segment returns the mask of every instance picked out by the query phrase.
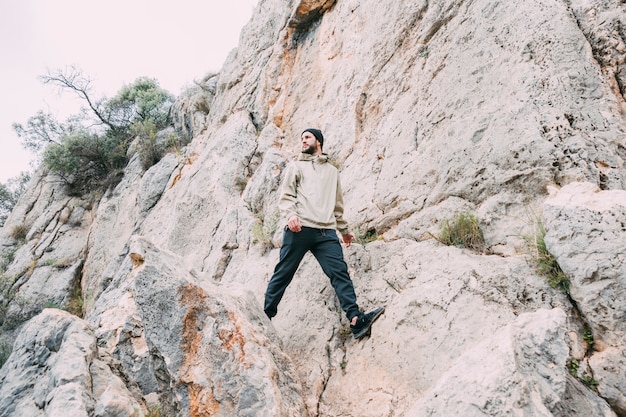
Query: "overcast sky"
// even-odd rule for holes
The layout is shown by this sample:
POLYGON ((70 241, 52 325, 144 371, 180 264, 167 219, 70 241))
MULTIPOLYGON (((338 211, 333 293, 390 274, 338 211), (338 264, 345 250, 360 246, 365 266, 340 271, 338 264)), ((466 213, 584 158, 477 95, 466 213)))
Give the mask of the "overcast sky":
POLYGON ((231 50, 237 46, 241 29, 250 20, 257 0, 177 0, 116 0, 100 1, 78 0, 0 0, 0 183, 16 176, 22 171, 30 170, 29 163, 34 157, 22 148, 12 126, 13 122, 24 123, 39 110, 52 113, 61 120, 79 109, 81 102, 68 94, 60 95, 54 87, 42 85, 38 77, 50 70, 62 69, 74 65, 93 80, 94 95, 112 97, 125 84, 130 84, 141 76, 156 78, 161 86, 176 96, 186 86, 210 71, 218 71, 231 50))

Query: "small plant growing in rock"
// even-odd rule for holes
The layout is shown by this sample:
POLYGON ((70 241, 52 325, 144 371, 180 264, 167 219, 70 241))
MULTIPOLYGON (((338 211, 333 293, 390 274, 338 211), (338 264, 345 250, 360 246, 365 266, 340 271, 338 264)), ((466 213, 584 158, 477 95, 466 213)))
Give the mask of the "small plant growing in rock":
POLYGON ((57 259, 53 258, 49 258, 42 262, 43 265, 52 267, 56 266, 57 262, 57 259))
POLYGON ((576 359, 572 359, 569 364, 569 371, 572 376, 580 380, 584 384, 588 387, 593 390, 597 390, 597 386, 599 385, 598 381, 591 375, 585 372, 581 373, 580 372, 581 365, 580 361, 576 359))
POLYGON ((38 265, 37 266, 37 261, 36 259, 32 259, 29 263, 29 264, 26 271, 27 276, 30 278, 33 274, 38 265))
POLYGON ((12 351, 12 344, 7 341, 3 340, 0 340, 0 369, 5 364, 9 357, 12 351))
POLYGON ((13 247, 8 250, 0 254, 0 273, 3 274, 5 273, 8 267, 14 260, 17 249, 16 247, 13 247))
POLYGON ((453 219, 448 219, 443 222, 440 227, 440 233, 433 238, 446 245, 451 246, 464 247, 470 249, 479 251, 484 249, 484 238, 481 230, 479 226, 479 220, 474 214, 464 212, 455 214, 453 219))
POLYGON ((161 417, 162 415, 161 410, 159 405, 153 405, 148 408, 148 415, 147 413, 146 417, 161 417))
POLYGON ((576 359, 572 359, 569 365, 569 371, 572 376, 576 378, 578 377, 578 373, 580 365, 580 362, 576 359))
POLYGON ((153 119, 146 119, 148 120, 138 121, 133 124, 130 129, 131 133, 135 136, 134 151, 138 154, 142 164, 143 169, 147 171, 151 167, 160 161, 164 155, 170 149, 175 149, 178 145, 178 138, 175 134, 171 134, 166 138, 159 140, 158 133, 159 127, 153 119))
POLYGON ((261 214, 255 216, 258 221, 253 225, 252 229, 253 243, 261 246, 263 254, 273 248, 272 239, 278 227, 279 216, 278 211, 272 215, 263 217, 261 214))
MULTIPOLYGON (((16 277, 11 275, 7 275, 5 272, 0 275, 0 297, 3 297, 7 302, 13 298, 16 290, 12 288, 17 279, 16 277)), ((2 303, 0 303, 0 313, 2 313, 2 303)))
POLYGON ((235 180, 235 187, 239 192, 243 192, 247 186, 248 182, 248 178, 244 176, 238 176, 235 180))
POLYGON ((0 227, 2 227, 15 206, 20 196, 23 194, 30 179, 30 175, 26 172, 22 172, 16 177, 11 178, 5 183, 0 183, 0 227))
POLYGON ((349 323, 346 324, 339 328, 337 335, 341 343, 344 344, 349 340, 352 335, 352 331, 351 331, 349 323))
POLYGON ((59 304, 53 301, 46 301, 43 305, 42 309, 51 308, 56 309, 63 310, 63 307, 59 304))
POLYGON ((595 391, 597 391, 597 386, 599 385, 598 381, 593 378, 594 377, 586 374, 582 374, 579 378, 586 386, 595 391))
POLYGON ((18 242, 24 242, 26 239, 27 233, 28 235, 29 228, 28 226, 24 224, 20 224, 15 226, 11 229, 10 236, 15 240, 18 242))
POLYGON ((72 314, 77 316, 81 318, 83 317, 83 303, 84 305, 80 283, 75 287, 74 287, 70 295, 70 298, 67 303, 65 310, 72 314))
POLYGON ((583 331, 583 339, 589 346, 593 346, 594 342, 594 337, 592 332, 590 328, 586 327, 585 328, 583 331))
POLYGON ((547 278, 550 286, 553 288, 560 288, 564 293, 569 293, 569 280, 559 265, 555 258, 548 250, 545 243, 546 230, 541 221, 537 219, 534 236, 525 238, 533 252, 533 260, 539 274, 547 278))
POLYGON ((356 242, 362 245, 364 245, 373 241, 378 240, 378 234, 374 228, 364 230, 358 225, 356 225, 354 233, 356 242))

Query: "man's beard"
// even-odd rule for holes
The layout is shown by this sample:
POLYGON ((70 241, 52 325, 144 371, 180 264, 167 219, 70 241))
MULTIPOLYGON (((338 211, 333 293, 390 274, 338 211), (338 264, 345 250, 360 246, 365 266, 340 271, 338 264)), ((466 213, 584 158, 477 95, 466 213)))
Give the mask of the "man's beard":
POLYGON ((308 147, 302 150, 302 153, 304 153, 312 155, 314 154, 316 150, 314 146, 313 145, 309 145, 308 147))

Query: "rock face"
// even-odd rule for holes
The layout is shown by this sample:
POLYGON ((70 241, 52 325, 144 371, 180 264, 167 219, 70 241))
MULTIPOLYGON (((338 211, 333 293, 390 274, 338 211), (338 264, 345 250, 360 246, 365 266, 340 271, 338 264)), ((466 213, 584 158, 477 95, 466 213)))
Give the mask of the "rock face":
POLYGON ((590 333, 593 337, 593 348, 599 352, 590 355, 588 363, 598 384, 598 392, 623 413, 626 409, 626 383, 622 373, 626 366, 626 305, 620 301, 626 298, 626 258, 623 253, 626 240, 626 190, 601 191, 592 184, 571 183, 547 200, 544 214, 549 231, 546 236, 546 244, 570 279, 570 293, 587 322, 590 333))
POLYGON ((15 342, 12 355, 0 370, 0 416, 33 416, 56 415, 87 416, 140 415, 140 406, 122 380, 99 357, 93 332, 84 321, 68 313, 55 309, 47 309, 31 320, 23 328, 15 342))
POLYGON ((279 348, 278 337, 251 293, 241 288, 220 286, 210 280, 200 280, 184 268, 179 257, 159 249, 145 239, 133 238, 130 244, 130 252, 110 286, 99 299, 89 320, 98 331, 98 340, 107 340, 106 352, 122 361, 122 366, 129 371, 144 395, 158 395, 164 415, 204 416, 209 415, 237 415, 282 416, 301 415, 304 411, 300 385, 290 360, 279 348))
POLYGON ((530 415, 578 415, 583 409, 588 415, 601 416, 614 416, 607 404, 595 398, 574 397, 574 401, 564 401, 570 382, 566 366, 568 351, 564 329, 565 314, 559 309, 522 314, 511 324, 502 329, 492 337, 485 340, 474 349, 462 354, 447 373, 431 388, 424 395, 408 414, 412 416, 446 416, 456 414, 466 416, 506 415, 512 410, 530 415), (455 386, 466 387, 461 393, 449 388, 455 386))
POLYGON ((180 98, 174 110, 175 130, 187 146, 144 172, 137 157, 132 158, 118 186, 99 197, 69 198, 53 177, 38 173, 0 232, 2 259, 0 348, 15 344, 0 374, 0 415, 60 415, 56 409, 76 410, 73 415, 147 415, 153 408, 168 416, 404 416, 441 415, 626 416, 626 330, 624 326, 626 138, 624 3, 616 0, 442 1, 261 1, 219 74, 210 74, 180 98), (369 338, 354 342, 329 282, 312 256, 306 256, 271 323, 262 314, 263 294, 278 257, 282 229, 277 223, 277 194, 285 166, 297 154, 300 132, 309 127, 320 127, 326 136, 324 148, 341 172, 347 218, 360 240, 345 251, 361 309, 387 306, 369 338), (486 244, 482 253, 444 245, 434 238, 445 221, 462 212, 476 213, 486 244), (528 243, 539 218, 546 228, 545 243, 570 281, 569 294, 553 289, 535 267, 528 243), (44 306, 73 310, 80 318, 44 306))

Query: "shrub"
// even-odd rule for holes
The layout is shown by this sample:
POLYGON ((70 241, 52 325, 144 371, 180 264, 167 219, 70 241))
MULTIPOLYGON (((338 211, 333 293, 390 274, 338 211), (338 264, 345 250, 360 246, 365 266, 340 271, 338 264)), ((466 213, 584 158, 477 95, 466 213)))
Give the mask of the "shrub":
POLYGON ((261 245, 262 253, 264 254, 268 251, 273 248, 272 239, 278 227, 279 215, 277 211, 274 215, 263 217, 260 215, 257 216, 257 222, 253 225, 252 229, 253 243, 261 245))
POLYGON ((0 369, 5 364, 9 357, 11 353, 13 348, 12 344, 5 340, 0 340, 0 369))
POLYGON ((160 88, 157 80, 146 77, 140 77, 132 84, 126 85, 110 100, 105 105, 106 111, 111 117, 111 121, 118 126, 131 126, 134 122, 152 120, 158 130, 166 126, 170 119, 170 111, 175 99, 170 93, 165 90, 160 88))
POLYGON ((111 132, 104 135, 92 134, 86 131, 82 130, 74 132, 70 135, 62 137, 60 143, 49 145, 44 152, 43 159, 44 166, 52 172, 58 175, 67 184, 72 195, 84 195, 91 191, 101 189, 106 184, 110 184, 109 176, 125 166, 127 162, 126 155, 128 145, 126 140, 122 140, 111 132))
POLYGON ((72 289, 69 299, 65 308, 66 311, 81 318, 83 317, 83 301, 81 288, 79 282, 78 285, 72 289))
POLYGON ((457 213, 452 220, 447 219, 440 225, 440 233, 434 238, 444 244, 450 246, 464 247, 475 250, 480 250, 484 249, 484 238, 480 228, 478 219, 475 215, 468 213, 457 213))
POLYGON ((249 180, 247 177, 243 176, 238 176, 237 178, 236 176, 234 183, 235 189, 239 191, 239 192, 243 192, 247 186, 249 180))
POLYGON ((2 227, 10 213, 13 209, 19 198, 24 191, 28 182, 30 179, 30 174, 23 172, 18 176, 10 179, 5 183, 0 183, 0 227, 2 227))
POLYGON ((572 376, 576 378, 578 377, 579 367, 580 369, 580 364, 579 360, 575 359, 572 359, 570 362, 569 367, 569 371, 572 376))
POLYGON ((145 416, 148 417, 161 417, 162 415, 160 407, 157 403, 156 405, 151 405, 148 409, 148 414, 145 416))
POLYGON ((343 344, 345 344, 352 336, 352 332, 350 327, 350 323, 346 323, 338 329, 337 334, 339 341, 343 344))
POLYGON ((12 288, 16 281, 16 277, 11 275, 7 275, 4 271, 0 276, 0 297, 4 298, 4 300, 0 300, 0 312, 3 312, 3 308, 4 308, 2 304, 6 302, 7 304, 13 297, 16 290, 12 288))
POLYGON ((131 130, 132 134, 136 137, 136 148, 135 150, 139 156, 144 170, 148 169, 159 161, 163 155, 163 151, 159 146, 157 142, 157 128, 155 123, 151 120, 141 122, 137 122, 132 125, 131 130))
POLYGON ((593 346, 594 342, 594 337, 592 331, 589 327, 585 327, 583 331, 583 339, 590 347, 593 346))
POLYGON ((99 191, 116 186, 127 163, 127 153, 134 125, 141 131, 141 154, 144 165, 151 166, 162 156, 156 144, 156 131, 168 125, 170 118, 170 110, 174 100, 172 95, 160 88, 156 80, 144 77, 138 78, 133 84, 124 86, 113 99, 95 99, 91 93, 91 80, 83 75, 81 71, 73 67, 64 71, 58 71, 42 77, 43 82, 76 94, 85 101, 89 108, 77 115, 72 116, 63 123, 56 121, 53 116, 40 112, 29 120, 26 126, 14 123, 14 128, 22 140, 22 144, 29 149, 36 151, 43 149, 43 165, 50 171, 58 175, 68 186, 70 195, 84 195, 93 191, 99 191))
POLYGON ((555 258, 548 250, 545 243, 545 239, 546 231, 541 220, 536 220, 535 231, 534 236, 525 238, 533 253, 533 260, 538 273, 548 279, 549 285, 553 288, 560 288, 564 293, 569 293, 569 280, 559 265, 555 258))
POLYGON ((43 306, 41 307, 44 309, 48 308, 53 309, 64 310, 62 306, 62 305, 59 304, 53 301, 47 300, 49 301, 44 302, 43 306))
POLYGON ((28 235, 29 228, 28 226, 22 223, 13 227, 11 230, 10 235, 15 241, 20 242, 24 242, 26 239, 27 233, 28 235))
POLYGON ((366 229, 361 229, 361 225, 356 225, 354 233, 356 242, 362 245, 369 243, 378 239, 378 234, 374 228, 366 229))
POLYGON ((29 264, 24 273, 26 274, 29 279, 33 274, 35 270, 37 267, 37 261, 36 259, 32 259, 29 263, 29 264))
POLYGON ((596 391, 599 384, 597 380, 591 375, 586 374, 582 374, 579 379, 588 387, 593 390, 596 391))
POLYGON ((0 274, 4 274, 11 263, 14 261, 15 257, 15 253, 17 252, 17 248, 14 246, 8 249, 0 254, 0 274))
POLYGON ((149 119, 144 121, 136 122, 131 126, 131 132, 135 139, 135 147, 134 151, 138 154, 142 164, 143 169, 146 170, 160 161, 164 154, 171 150, 180 148, 181 144, 177 135, 171 132, 166 137, 159 139, 159 133, 157 124, 153 120, 149 119))

